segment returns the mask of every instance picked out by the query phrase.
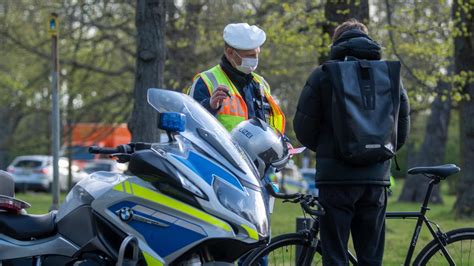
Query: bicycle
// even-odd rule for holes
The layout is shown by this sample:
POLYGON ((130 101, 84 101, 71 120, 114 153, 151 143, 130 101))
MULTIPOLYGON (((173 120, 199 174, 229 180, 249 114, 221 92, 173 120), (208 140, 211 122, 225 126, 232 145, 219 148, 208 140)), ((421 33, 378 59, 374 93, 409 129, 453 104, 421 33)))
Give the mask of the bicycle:
MULTIPOLYGON (((419 253, 415 259, 412 265, 474 265, 474 228, 465 228, 455 229, 444 233, 437 224, 429 220, 426 215, 433 187, 449 176, 460 171, 460 168, 452 164, 429 167, 416 167, 409 170, 408 174, 421 174, 431 179, 419 212, 386 212, 386 219, 401 219, 414 218, 418 220, 406 254, 404 265, 410 265, 420 232, 424 223, 427 227, 433 238, 419 253)), ((317 265, 322 264, 322 255, 319 237, 319 216, 324 213, 323 208, 317 203, 316 199, 310 196, 297 194, 287 195, 273 192, 269 190, 274 197, 295 203, 300 203, 304 213, 311 215, 312 224, 309 229, 303 230, 295 233, 283 234, 272 239, 268 245, 252 252, 244 261, 244 265, 255 265, 261 257, 268 256, 268 265, 317 265), (318 210, 311 209, 312 206, 318 206, 318 210)), ((357 258, 348 250, 349 263, 357 266, 357 258)))

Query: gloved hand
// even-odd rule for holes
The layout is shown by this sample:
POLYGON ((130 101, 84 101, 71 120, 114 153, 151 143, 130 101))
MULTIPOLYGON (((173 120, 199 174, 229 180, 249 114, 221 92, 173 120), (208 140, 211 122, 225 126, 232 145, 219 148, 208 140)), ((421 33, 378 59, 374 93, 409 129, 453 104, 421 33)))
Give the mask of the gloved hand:
POLYGON ((222 85, 219 85, 214 91, 210 99, 210 107, 215 110, 220 109, 221 105, 222 107, 222 102, 228 97, 230 97, 229 90, 226 86, 222 85))

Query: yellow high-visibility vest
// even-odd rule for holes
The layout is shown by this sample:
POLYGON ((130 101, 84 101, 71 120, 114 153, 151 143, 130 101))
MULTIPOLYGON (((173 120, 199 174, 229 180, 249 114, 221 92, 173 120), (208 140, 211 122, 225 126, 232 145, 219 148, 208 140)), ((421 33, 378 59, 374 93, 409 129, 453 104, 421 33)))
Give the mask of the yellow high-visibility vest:
MULTIPOLYGON (((192 96, 194 92, 194 85, 199 77, 206 83, 210 96, 219 85, 223 85, 229 88, 229 93, 231 97, 228 97, 223 101, 222 106, 217 113, 216 117, 229 132, 239 123, 248 119, 248 112, 246 103, 235 86, 227 75, 222 69, 220 65, 217 66, 196 75, 193 80, 193 85, 188 92, 192 96)), ((267 82, 260 76, 254 73, 253 74, 254 80, 261 86, 263 86, 264 94, 271 108, 270 112, 269 121, 265 121, 273 128, 284 134, 285 130, 285 116, 270 94, 270 88, 267 82)))

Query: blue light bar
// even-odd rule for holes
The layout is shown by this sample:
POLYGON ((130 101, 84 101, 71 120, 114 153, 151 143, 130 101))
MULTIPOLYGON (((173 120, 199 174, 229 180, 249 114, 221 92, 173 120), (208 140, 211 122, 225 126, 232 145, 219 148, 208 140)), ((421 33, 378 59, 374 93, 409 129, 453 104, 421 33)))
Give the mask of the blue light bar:
POLYGON ((159 128, 167 131, 176 132, 181 132, 185 131, 186 117, 184 114, 175 112, 165 112, 160 114, 160 117, 158 126, 159 128))

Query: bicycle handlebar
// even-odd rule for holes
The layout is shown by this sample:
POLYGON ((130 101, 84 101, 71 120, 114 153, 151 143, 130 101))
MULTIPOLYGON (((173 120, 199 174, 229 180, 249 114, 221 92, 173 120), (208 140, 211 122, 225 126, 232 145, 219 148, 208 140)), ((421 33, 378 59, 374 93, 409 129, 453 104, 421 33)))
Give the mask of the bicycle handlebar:
POLYGON ((311 215, 320 216, 324 215, 325 211, 322 205, 318 202, 316 198, 311 195, 306 195, 298 193, 291 194, 287 194, 275 192, 271 184, 267 183, 265 186, 270 195, 276 198, 280 199, 289 200, 293 200, 294 203, 299 202, 305 212, 311 215), (312 209, 313 205, 317 207, 317 209, 312 209))
POLYGON ((275 191, 270 183, 266 183, 268 184, 265 184, 265 187, 271 196, 272 196, 279 199, 294 199, 298 198, 302 196, 300 193, 288 194, 287 194, 276 192, 275 191))
POLYGON ((306 201, 301 201, 300 204, 305 212, 306 212, 311 215, 320 216, 325 215, 325 211, 323 207, 317 200, 313 198, 311 202, 309 203, 306 201), (317 209, 313 209, 309 206, 310 204, 313 205, 313 204, 317 206, 317 209))

